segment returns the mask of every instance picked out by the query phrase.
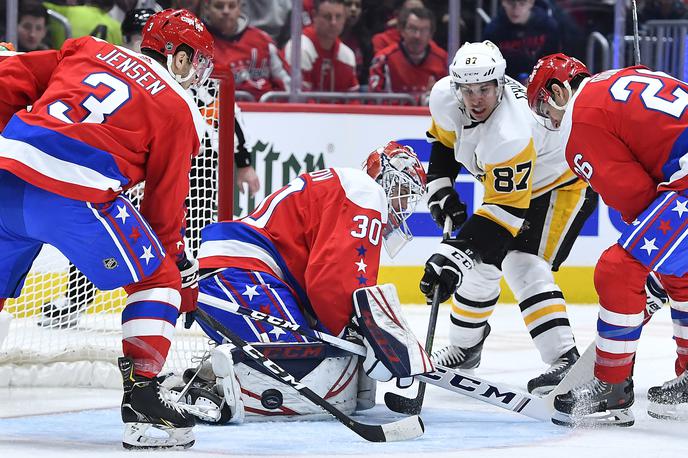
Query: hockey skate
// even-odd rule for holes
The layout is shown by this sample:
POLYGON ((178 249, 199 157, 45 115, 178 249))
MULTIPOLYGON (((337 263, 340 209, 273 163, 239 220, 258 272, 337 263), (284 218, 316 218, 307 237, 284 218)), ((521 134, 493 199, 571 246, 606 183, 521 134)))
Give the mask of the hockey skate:
POLYGON ((648 391, 648 414, 653 417, 658 419, 679 420, 688 420, 688 371, 684 371, 680 376, 665 383, 661 386, 651 387, 648 391))
POLYGON ((117 360, 123 378, 124 392, 121 408, 122 419, 125 424, 123 446, 128 449, 189 448, 194 444, 193 428, 195 421, 193 416, 181 410, 175 403, 165 396, 165 392, 161 388, 157 378, 147 378, 134 374, 134 364, 130 358, 122 357, 117 360))
POLYGON ((198 367, 186 369, 182 376, 183 383, 170 389, 173 394, 179 397, 180 408, 192 415, 200 422, 212 424, 225 424, 233 419, 233 412, 224 397, 223 387, 218 384, 210 362, 206 359, 198 367))
POLYGON ((483 345, 491 330, 489 323, 485 323, 484 332, 481 341, 472 347, 466 348, 453 345, 449 345, 437 351, 432 353, 431 357, 432 363, 454 369, 461 369, 468 370, 477 368, 480 363, 483 345))
POLYGON ((78 323, 81 308, 78 304, 73 304, 67 297, 60 297, 54 301, 44 304, 42 310, 42 318, 38 323, 39 326, 49 328, 70 329, 76 327, 78 323))
POLYGON ((629 378, 618 384, 610 384, 593 377, 592 380, 576 387, 566 393, 556 396, 554 400, 555 413, 552 418, 552 422, 558 425, 574 427, 579 426, 596 426, 601 425, 630 426, 634 425, 634 416, 629 409, 633 404, 634 400, 633 387, 633 380, 629 378))
POLYGON ((540 396, 545 396, 557 386, 573 366, 580 356, 575 346, 561 356, 542 374, 530 380, 527 385, 527 389, 529 393, 540 396))

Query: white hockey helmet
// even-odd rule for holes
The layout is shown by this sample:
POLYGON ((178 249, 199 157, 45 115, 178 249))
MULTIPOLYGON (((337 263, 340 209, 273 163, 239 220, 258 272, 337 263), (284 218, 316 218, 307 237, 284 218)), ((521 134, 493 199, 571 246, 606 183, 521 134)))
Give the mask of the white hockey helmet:
POLYGON ((459 88, 463 84, 481 83, 495 80, 498 86, 497 98, 498 104, 501 99, 505 82, 505 76, 506 62, 497 46, 488 39, 482 42, 466 43, 457 51, 449 68, 449 75, 451 79, 451 87, 463 110, 464 104, 459 88))
POLYGON ((363 168, 384 190, 387 197, 388 213, 388 221, 382 232, 384 246, 390 257, 395 256, 405 243, 412 239, 412 234, 406 222, 409 217, 424 194, 427 180, 425 170, 411 147, 392 141, 386 145, 375 150, 368 156, 363 168))

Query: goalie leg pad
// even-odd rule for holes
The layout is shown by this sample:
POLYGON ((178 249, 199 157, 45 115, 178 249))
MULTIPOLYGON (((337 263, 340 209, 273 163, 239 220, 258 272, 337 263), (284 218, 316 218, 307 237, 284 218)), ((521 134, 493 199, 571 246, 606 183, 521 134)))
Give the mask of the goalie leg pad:
POLYGON ((235 423, 243 423, 245 412, 244 405, 241 393, 241 387, 234 370, 234 364, 232 356, 232 349, 234 346, 230 344, 216 346, 211 352, 211 360, 213 371, 216 377, 217 389, 222 392, 225 404, 229 407, 230 413, 229 421, 235 423))
POLYGON ((364 343, 368 349, 368 354, 364 362, 366 373, 377 380, 386 381, 393 377, 400 378, 406 378, 433 371, 433 366, 422 345, 413 334, 402 313, 396 289, 392 283, 364 288, 360 288, 354 292, 354 307, 360 330, 364 338, 364 343))

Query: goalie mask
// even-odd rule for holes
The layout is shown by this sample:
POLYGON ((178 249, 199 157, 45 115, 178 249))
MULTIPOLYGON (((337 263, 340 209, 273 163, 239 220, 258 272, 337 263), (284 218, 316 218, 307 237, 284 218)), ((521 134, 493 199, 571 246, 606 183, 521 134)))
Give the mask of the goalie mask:
POLYGON ((506 62, 497 46, 490 41, 486 40, 478 43, 466 43, 458 50, 449 67, 449 74, 451 81, 451 88, 458 101, 460 109, 473 121, 477 120, 466 108, 462 90, 470 84, 476 84, 496 81, 496 95, 497 105, 501 100, 505 82, 505 76, 506 62))
POLYGON ((192 79, 192 86, 198 87, 203 85, 212 72, 213 66, 214 39, 203 23, 194 15, 188 11, 181 9, 177 10, 167 9, 151 16, 143 28, 142 35, 141 49, 150 49, 166 57, 168 70, 178 82, 182 83, 192 79), (172 60, 180 45, 188 45, 194 53, 191 57, 191 69, 186 76, 175 75, 172 71, 172 60))
POLYGON ((382 186, 387 197, 388 215, 387 223, 383 231, 383 244, 390 257, 394 257, 405 244, 412 239, 412 234, 406 222, 425 192, 426 180, 426 174, 416 155, 410 147, 394 142, 390 142, 385 146, 377 149, 369 155, 364 165, 364 169, 376 182, 382 186))

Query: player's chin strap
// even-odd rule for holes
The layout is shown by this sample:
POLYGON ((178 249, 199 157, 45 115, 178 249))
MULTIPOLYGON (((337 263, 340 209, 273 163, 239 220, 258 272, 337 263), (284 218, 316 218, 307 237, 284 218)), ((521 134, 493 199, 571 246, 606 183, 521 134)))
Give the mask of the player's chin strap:
POLYGON ((175 73, 172 69, 172 63, 174 58, 173 55, 167 54, 167 68, 169 72, 174 78, 178 83, 182 84, 188 81, 196 76, 196 70, 192 64, 188 74, 184 78, 180 75, 175 73))
POLYGON ((564 104, 560 106, 554 101, 554 97, 550 96, 546 102, 555 109, 565 111, 567 107, 572 99, 573 95, 573 91, 568 81, 564 81, 562 84, 568 95, 567 100, 564 104))

